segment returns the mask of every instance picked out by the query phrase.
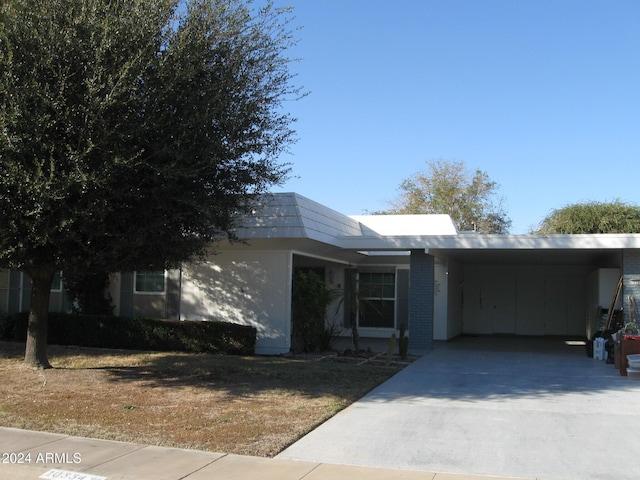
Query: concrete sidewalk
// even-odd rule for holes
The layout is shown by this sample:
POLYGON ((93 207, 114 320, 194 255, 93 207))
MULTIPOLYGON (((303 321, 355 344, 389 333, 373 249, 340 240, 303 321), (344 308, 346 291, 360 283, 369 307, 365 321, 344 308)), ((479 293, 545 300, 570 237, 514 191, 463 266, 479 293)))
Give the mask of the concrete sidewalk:
POLYGON ((240 480, 252 479, 269 480, 361 480, 488 480, 496 477, 448 474, 327 464, 315 462, 272 459, 149 446, 0 427, 0 479, 31 480, 39 479, 62 480, 240 480))

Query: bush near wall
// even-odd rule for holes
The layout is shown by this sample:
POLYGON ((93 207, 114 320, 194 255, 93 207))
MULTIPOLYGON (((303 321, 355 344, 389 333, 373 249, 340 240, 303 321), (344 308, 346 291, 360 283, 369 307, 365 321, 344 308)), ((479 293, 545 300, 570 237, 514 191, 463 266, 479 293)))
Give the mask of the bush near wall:
MULTIPOLYGON (((49 344, 87 346, 87 347, 189 352, 243 355, 253 355, 255 351, 256 328, 226 322, 208 321, 176 321, 142 318, 64 314, 51 312, 49 316, 48 333, 49 344)), ((0 337, 10 340, 25 341, 28 318, 28 312, 23 312, 6 318, 0 327, 0 337)))

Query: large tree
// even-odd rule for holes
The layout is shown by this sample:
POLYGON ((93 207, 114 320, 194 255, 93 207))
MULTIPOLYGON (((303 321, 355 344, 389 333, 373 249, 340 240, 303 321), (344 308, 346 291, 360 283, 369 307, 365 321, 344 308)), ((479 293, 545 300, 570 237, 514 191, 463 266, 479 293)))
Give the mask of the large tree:
POLYGON ((608 202, 591 201, 571 204, 564 207, 552 210, 541 222, 538 227, 533 233, 544 235, 549 234, 589 234, 612 233, 640 233, 640 207, 620 200, 615 200, 608 202))
POLYGON ((293 86, 286 52, 294 40, 288 26, 288 10, 276 9, 268 2, 257 11, 240 0, 3 0, 0 4, 0 267, 23 270, 31 279, 32 291, 25 360, 29 365, 49 367, 46 346, 49 291, 56 271, 75 272, 166 268, 203 256, 214 241, 224 235, 233 235, 234 219, 251 208, 252 200, 286 178, 288 167, 277 160, 294 138, 290 116, 284 111, 282 102, 299 97, 299 89, 293 86))
POLYGON ((473 230, 483 234, 507 233, 511 223, 504 209, 502 198, 497 196, 498 184, 489 178, 488 174, 478 169, 471 173, 462 161, 437 160, 428 162, 426 170, 415 173, 400 184, 398 198, 392 202, 392 207, 385 213, 400 214, 449 214, 461 230, 473 230))

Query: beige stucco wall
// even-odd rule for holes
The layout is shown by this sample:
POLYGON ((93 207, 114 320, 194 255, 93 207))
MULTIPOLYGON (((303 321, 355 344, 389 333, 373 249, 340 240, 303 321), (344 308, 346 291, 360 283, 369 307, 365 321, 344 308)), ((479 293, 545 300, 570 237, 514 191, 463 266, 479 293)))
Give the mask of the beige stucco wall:
POLYGON ((209 257, 206 262, 184 266, 182 279, 181 318, 187 320, 218 320, 254 326, 257 330, 256 354, 272 354, 287 353, 290 349, 291 273, 292 253, 286 250, 278 251, 224 250, 209 257))

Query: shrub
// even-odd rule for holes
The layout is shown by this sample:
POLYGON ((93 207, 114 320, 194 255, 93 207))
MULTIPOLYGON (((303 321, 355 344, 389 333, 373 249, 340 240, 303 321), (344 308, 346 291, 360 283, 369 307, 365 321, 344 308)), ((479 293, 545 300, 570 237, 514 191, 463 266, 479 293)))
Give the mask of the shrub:
POLYGON ((9 316, 6 312, 0 310, 0 339, 9 339, 13 338, 14 334, 13 329, 14 331, 14 322, 12 322, 9 316))
MULTIPOLYGON (((251 355, 255 352, 256 328, 219 321, 178 321, 128 317, 65 314, 49 312, 48 342, 52 344, 85 346, 89 347, 168 351, 181 351, 199 353, 211 353, 245 355, 251 355)), ((6 338, 21 341, 26 340, 26 331, 28 320, 28 312, 23 312, 10 317, 4 330, 14 334, 6 338)))
POLYGON ((90 315, 113 315, 113 310, 112 297, 108 294, 109 278, 109 273, 102 271, 96 271, 92 270, 88 272, 76 273, 65 271, 63 274, 63 281, 69 302, 72 306, 74 313, 90 315))
POLYGON ((332 339, 338 332, 338 327, 334 324, 328 324, 326 320, 328 307, 337 298, 337 292, 329 288, 322 277, 317 272, 298 270, 294 276, 292 292, 293 349, 298 351, 311 352, 329 350, 332 339))

